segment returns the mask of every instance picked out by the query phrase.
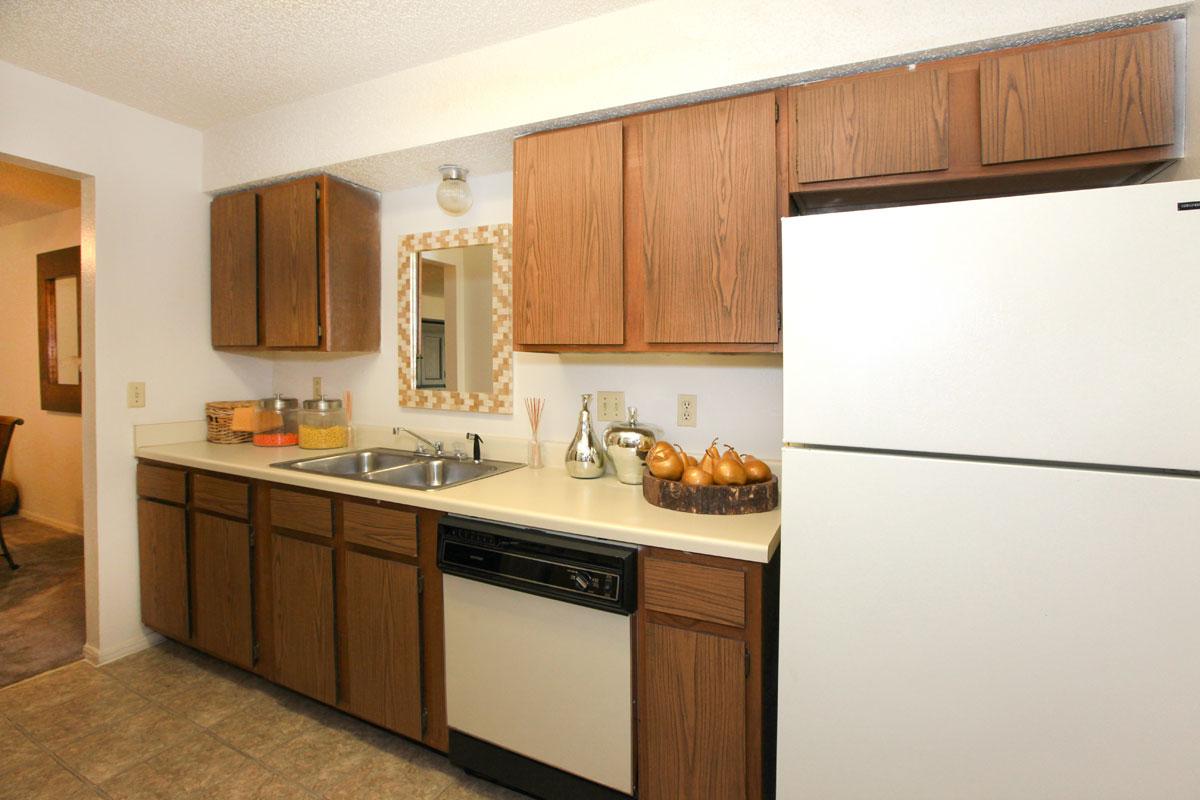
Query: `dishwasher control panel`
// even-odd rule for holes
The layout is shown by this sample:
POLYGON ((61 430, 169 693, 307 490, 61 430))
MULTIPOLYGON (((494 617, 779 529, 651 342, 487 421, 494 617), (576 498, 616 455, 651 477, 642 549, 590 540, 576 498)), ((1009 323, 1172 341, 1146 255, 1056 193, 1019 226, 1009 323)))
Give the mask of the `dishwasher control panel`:
POLYGON ((447 516, 439 527, 439 565, 444 573, 458 575, 520 591, 624 614, 632 613, 636 606, 635 584, 636 548, 556 533, 503 526, 484 521, 447 516))

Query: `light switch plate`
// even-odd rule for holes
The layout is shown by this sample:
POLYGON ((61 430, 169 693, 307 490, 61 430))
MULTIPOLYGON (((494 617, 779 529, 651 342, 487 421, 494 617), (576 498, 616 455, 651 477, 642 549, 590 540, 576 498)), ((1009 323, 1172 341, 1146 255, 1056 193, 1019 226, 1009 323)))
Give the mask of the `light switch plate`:
POLYGON ((677 413, 677 425, 681 427, 696 427, 698 414, 697 407, 697 396, 688 394, 678 394, 677 413))
POLYGON ((127 408, 144 408, 146 404, 145 382, 130 382, 127 386, 127 408))
POLYGON ((597 391, 597 418, 601 421, 624 421, 626 417, 624 395, 624 391, 597 391))

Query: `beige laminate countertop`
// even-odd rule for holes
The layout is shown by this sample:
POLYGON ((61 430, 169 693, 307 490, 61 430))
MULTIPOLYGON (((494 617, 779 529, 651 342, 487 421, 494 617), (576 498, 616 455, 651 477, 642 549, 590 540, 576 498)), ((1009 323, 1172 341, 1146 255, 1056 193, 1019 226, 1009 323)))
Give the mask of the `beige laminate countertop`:
POLYGON ((304 451, 297 447, 262 448, 251 445, 215 445, 203 441, 138 447, 136 457, 177 465, 448 512, 468 516, 628 543, 764 563, 770 560, 779 542, 780 511, 730 516, 688 514, 659 508, 643 500, 641 486, 621 484, 612 475, 592 480, 573 479, 562 469, 550 467, 538 470, 526 468, 435 491, 420 491, 270 467, 274 463, 340 451, 304 451))

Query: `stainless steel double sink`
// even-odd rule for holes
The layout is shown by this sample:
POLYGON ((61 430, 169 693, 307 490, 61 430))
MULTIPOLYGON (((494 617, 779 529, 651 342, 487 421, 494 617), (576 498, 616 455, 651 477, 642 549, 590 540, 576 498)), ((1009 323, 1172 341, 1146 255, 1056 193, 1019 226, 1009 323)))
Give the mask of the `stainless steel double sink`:
POLYGON ((324 456, 311 457, 273 464, 272 467, 418 490, 434 490, 462 484, 514 470, 526 465, 520 463, 489 460, 476 461, 443 455, 439 456, 410 451, 381 448, 372 448, 357 451, 324 456))

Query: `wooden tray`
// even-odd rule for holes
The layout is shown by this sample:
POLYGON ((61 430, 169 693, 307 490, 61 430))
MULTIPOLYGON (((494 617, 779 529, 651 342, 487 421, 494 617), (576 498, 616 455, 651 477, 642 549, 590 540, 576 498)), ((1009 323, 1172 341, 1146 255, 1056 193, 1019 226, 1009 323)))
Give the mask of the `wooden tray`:
POLYGON ((738 486, 689 486, 677 481, 660 480, 647 471, 643 475, 643 497, 651 504, 671 510, 700 514, 730 515, 765 512, 775 509, 779 502, 778 479, 774 474, 767 482, 738 486))

